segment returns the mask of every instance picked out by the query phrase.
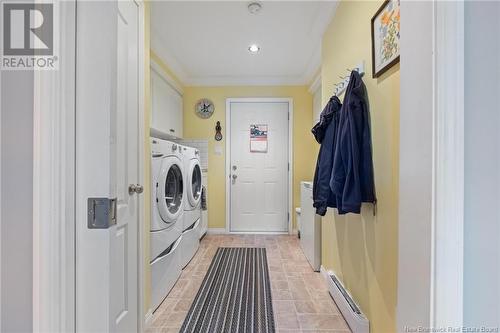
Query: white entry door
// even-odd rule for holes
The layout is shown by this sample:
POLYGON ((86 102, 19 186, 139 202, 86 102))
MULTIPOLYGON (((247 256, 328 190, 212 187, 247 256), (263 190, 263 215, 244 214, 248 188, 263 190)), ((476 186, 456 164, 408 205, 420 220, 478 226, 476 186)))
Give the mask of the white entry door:
POLYGON ((139 180, 139 161, 144 157, 139 154, 139 127, 141 123, 139 116, 139 52, 144 51, 139 46, 139 7, 133 0, 115 1, 82 2, 77 5, 77 81, 76 88, 77 110, 77 261, 77 311, 76 315, 77 331, 86 332, 138 332, 138 274, 139 194, 143 192, 139 180))
POLYGON ((230 137, 228 138, 230 146, 229 180, 230 184, 230 232, 287 232, 289 221, 288 207, 289 137, 289 101, 276 102, 236 101, 230 101, 230 137), (251 127, 255 129, 251 138, 251 127))

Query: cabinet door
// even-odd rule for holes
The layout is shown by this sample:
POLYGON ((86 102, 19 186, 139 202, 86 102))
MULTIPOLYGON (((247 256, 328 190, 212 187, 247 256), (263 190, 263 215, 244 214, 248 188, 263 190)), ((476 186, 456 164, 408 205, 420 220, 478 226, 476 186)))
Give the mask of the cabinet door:
POLYGON ((182 138, 183 115, 182 96, 159 74, 153 69, 151 72, 152 110, 151 117, 151 127, 171 136, 182 138))
POLYGON ((177 91, 172 88, 168 89, 169 101, 169 115, 171 118, 171 122, 168 124, 170 125, 168 129, 170 134, 182 139, 183 133, 183 104, 182 97, 177 91))

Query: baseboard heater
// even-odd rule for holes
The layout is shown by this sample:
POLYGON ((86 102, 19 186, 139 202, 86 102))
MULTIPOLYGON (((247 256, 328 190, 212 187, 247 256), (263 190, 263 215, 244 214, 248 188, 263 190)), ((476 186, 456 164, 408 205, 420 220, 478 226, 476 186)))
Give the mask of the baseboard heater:
POLYGON ((369 333, 369 322, 365 315, 361 311, 358 305, 354 301, 335 274, 331 272, 327 272, 322 265, 321 272, 327 282, 329 289, 331 295, 353 333, 369 333))

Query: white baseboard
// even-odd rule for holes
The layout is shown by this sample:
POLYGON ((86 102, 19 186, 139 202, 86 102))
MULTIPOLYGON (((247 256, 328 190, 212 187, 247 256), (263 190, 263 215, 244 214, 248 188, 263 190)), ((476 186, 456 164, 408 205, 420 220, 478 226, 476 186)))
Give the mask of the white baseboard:
POLYGON ((153 313, 152 309, 149 309, 145 315, 145 321, 144 319, 145 324, 144 326, 145 329, 149 327, 152 321, 153 317, 153 313))
POLYGON ((287 235, 291 234, 293 235, 297 235, 297 230, 293 230, 292 233, 286 232, 261 231, 261 232, 257 231, 253 231, 231 232, 227 232, 225 228, 208 228, 207 233, 207 234, 212 235, 223 234, 244 235, 248 235, 252 234, 259 235, 287 235))
MULTIPOLYGON (((341 283, 339 279, 335 275, 333 271, 327 271, 321 264, 320 272, 327 282, 330 294, 348 324, 350 328, 353 333, 369 333, 369 322, 365 315, 361 312, 357 313, 347 299, 346 296, 350 298, 354 302, 352 297, 342 285, 340 290, 338 286, 337 286, 331 276, 335 276, 337 280, 341 283)), ((361 311, 359 307, 355 304, 359 311, 361 311)))
POLYGON ((208 228, 207 233, 207 234, 211 235, 218 234, 226 234, 226 229, 224 228, 208 228))

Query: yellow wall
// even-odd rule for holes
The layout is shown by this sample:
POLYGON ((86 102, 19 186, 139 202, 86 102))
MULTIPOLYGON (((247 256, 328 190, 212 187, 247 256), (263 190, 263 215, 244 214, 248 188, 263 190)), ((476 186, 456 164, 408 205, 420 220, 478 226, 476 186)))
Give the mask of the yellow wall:
POLYGON ((388 333, 396 330, 398 236, 399 130, 399 64, 392 68, 378 79, 373 79, 371 73, 371 40, 370 19, 383 2, 368 1, 363 2, 343 0, 339 5, 333 19, 323 37, 322 58, 322 87, 323 105, 328 101, 335 82, 339 81, 338 77, 347 75, 346 69, 355 66, 359 61, 364 60, 366 73, 363 79, 366 85, 370 103, 376 189, 378 198, 377 215, 373 216, 372 206, 368 204, 364 205, 361 215, 349 214, 345 216, 339 216, 331 209, 323 219, 322 236, 322 257, 323 265, 337 274, 369 319, 372 332, 388 333))
MULTIPOLYGON (((293 118, 294 123, 293 130, 293 207, 300 205, 300 180, 312 180, 315 161, 315 151, 311 149, 314 140, 310 131, 312 124, 312 96, 308 91, 306 86, 272 86, 268 87, 260 86, 235 86, 231 87, 184 87, 184 126, 183 131, 185 139, 209 139, 208 205, 209 221, 209 228, 225 228, 225 215, 226 211, 225 202, 225 142, 226 138, 225 134, 226 124, 225 120, 226 108, 226 99, 233 97, 287 97, 292 98, 294 103, 293 118), (194 107, 197 101, 202 98, 209 98, 214 102, 215 111, 211 118, 205 120, 200 118, 195 114, 194 107), (221 121, 223 140, 217 143, 214 138, 216 121, 221 121), (214 155, 215 145, 222 145, 223 155, 214 155)), ((291 211, 294 221, 295 226, 295 214, 291 211)))

